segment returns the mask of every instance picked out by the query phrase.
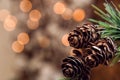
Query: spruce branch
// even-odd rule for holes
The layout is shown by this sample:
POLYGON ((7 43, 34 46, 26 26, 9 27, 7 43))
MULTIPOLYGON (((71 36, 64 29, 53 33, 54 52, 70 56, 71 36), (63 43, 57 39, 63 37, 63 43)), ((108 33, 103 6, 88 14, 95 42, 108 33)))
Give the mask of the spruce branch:
MULTIPOLYGON (((89 19, 89 21, 96 23, 104 28, 103 29, 101 32, 102 33, 102 37, 111 37, 114 41, 119 40, 120 40, 120 11, 119 10, 113 2, 110 3, 107 1, 103 4, 105 8, 104 10, 106 11, 104 11, 97 7, 98 6, 93 5, 91 6, 95 9, 94 13, 103 19, 104 21, 92 19, 89 19)), ((111 64, 112 65, 116 64, 118 61, 119 59, 120 61, 120 45, 117 50, 116 56, 113 60, 111 64)))

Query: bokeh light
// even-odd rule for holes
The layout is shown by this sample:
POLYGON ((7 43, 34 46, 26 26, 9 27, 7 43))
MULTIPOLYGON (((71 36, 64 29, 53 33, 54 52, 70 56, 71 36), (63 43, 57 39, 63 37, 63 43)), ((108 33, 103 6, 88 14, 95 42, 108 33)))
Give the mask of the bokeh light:
POLYGON ((85 17, 85 11, 82 9, 76 9, 73 14, 73 19, 78 22, 82 21, 85 17))
POLYGON ((32 30, 34 30, 38 28, 39 26, 39 21, 33 21, 29 19, 27 21, 27 27, 32 30))
POLYGON ((29 35, 27 33, 24 32, 20 33, 17 37, 17 41, 23 45, 27 44, 28 43, 30 39, 29 40, 29 35))
POLYGON ((12 50, 17 53, 19 53, 23 51, 24 49, 24 45, 20 44, 18 41, 14 41, 12 44, 12 50))
POLYGON ((22 0, 20 3, 20 7, 21 11, 25 12, 29 12, 32 8, 32 3, 28 0, 22 0))
POLYGON ((72 13, 74 12, 70 9, 68 8, 67 7, 65 11, 62 15, 62 18, 65 20, 70 20, 72 17, 72 13))
POLYGON ((5 30, 9 31, 13 31, 15 28, 17 24, 17 18, 14 16, 11 15, 7 16, 7 17, 4 22, 4 26, 5 30))
POLYGON ((56 5, 55 3, 53 9, 56 14, 63 14, 66 9, 66 7, 65 3, 61 2, 57 2, 56 5))
POLYGON ((39 20, 42 16, 40 11, 36 9, 35 9, 31 11, 29 15, 30 20, 35 21, 39 21, 39 20))
POLYGON ((45 36, 40 36, 42 37, 38 37, 38 42, 40 45, 40 47, 45 48, 47 48, 50 44, 50 39, 49 38, 45 36))
POLYGON ((68 36, 70 35, 66 34, 64 36, 63 34, 62 40, 61 40, 63 45, 68 46, 69 46, 68 36))
POLYGON ((4 9, 0 10, 0 21, 4 21, 6 18, 10 13, 8 10, 4 9))

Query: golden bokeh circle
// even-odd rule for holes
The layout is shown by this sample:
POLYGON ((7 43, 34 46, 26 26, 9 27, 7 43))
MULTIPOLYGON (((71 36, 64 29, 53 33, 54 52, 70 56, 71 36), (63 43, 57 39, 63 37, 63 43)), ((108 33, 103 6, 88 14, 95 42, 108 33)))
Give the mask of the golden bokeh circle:
POLYGON ((70 20, 72 17, 72 13, 74 12, 70 9, 68 7, 62 15, 62 18, 65 20, 70 20))
POLYGON ((58 3, 54 4, 53 9, 56 14, 63 14, 66 9, 66 7, 65 3, 61 2, 56 2, 58 3))
POLYGON ((69 46, 68 36, 70 35, 66 34, 64 36, 63 34, 62 40, 61 40, 63 45, 65 46, 69 46))
POLYGON ((40 11, 36 9, 35 9, 31 11, 29 15, 30 20, 35 21, 39 21, 41 17, 42 16, 40 11))
POLYGON ((82 21, 85 17, 86 15, 85 16, 85 11, 82 9, 76 9, 73 14, 73 19, 78 22, 82 21))
POLYGON ((24 49, 24 45, 20 44, 18 41, 14 41, 12 44, 12 50, 17 53, 19 53, 23 51, 24 49))
POLYGON ((20 7, 21 11, 25 12, 29 12, 32 8, 32 3, 28 0, 22 0, 20 3, 20 7))
POLYGON ((27 33, 24 32, 20 33, 17 37, 17 41, 22 44, 24 45, 28 43, 30 39, 29 40, 29 35, 27 33))
POLYGON ((11 15, 7 16, 7 17, 4 22, 4 26, 5 30, 9 31, 13 31, 16 27, 17 23, 17 18, 14 16, 11 15))

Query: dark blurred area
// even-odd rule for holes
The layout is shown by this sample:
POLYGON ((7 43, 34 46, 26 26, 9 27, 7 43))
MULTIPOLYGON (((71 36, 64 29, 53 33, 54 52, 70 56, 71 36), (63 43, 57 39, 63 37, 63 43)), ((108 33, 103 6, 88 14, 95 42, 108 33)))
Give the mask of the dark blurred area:
MULTIPOLYGON (((88 18, 90 18, 101 19, 95 15, 92 6, 91 8, 91 4, 95 4, 97 6, 102 9, 104 9, 103 5, 104 1, 105 0, 0 0, 0 34, 1 38, 0 45, 0 64, 1 62, 0 71, 0 80, 59 80, 63 78, 64 77, 61 71, 61 62, 63 58, 72 54, 71 51, 72 50, 67 41, 67 33, 68 33, 77 26, 82 24, 84 23, 88 23, 88 18)), ((120 65, 119 63, 111 67, 109 66, 104 66, 100 65, 99 67, 93 69, 91 73, 91 80, 120 80, 120 71, 119 67, 120 65)), ((109 0, 107 1, 113 1, 120 9, 120 1, 118 0, 109 0)))

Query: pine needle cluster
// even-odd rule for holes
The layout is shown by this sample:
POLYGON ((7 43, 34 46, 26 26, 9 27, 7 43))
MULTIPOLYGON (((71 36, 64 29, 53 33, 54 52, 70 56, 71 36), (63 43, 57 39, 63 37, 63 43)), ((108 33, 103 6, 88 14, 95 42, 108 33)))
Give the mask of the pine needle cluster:
MULTIPOLYGON (((102 10, 97 7, 98 6, 93 5, 91 6, 95 9, 94 13, 96 14, 104 20, 104 21, 92 19, 89 19, 90 21, 96 23, 102 27, 103 27, 103 29, 101 33, 102 33, 102 37, 109 37, 107 36, 111 37, 114 41, 119 41, 120 39, 120 11, 117 7, 113 2, 110 3, 106 1, 106 3, 104 3, 105 11, 102 10)), ((113 58, 112 65, 116 63, 117 63, 120 58, 120 45, 118 48, 118 51, 115 58, 114 59, 113 58)))

